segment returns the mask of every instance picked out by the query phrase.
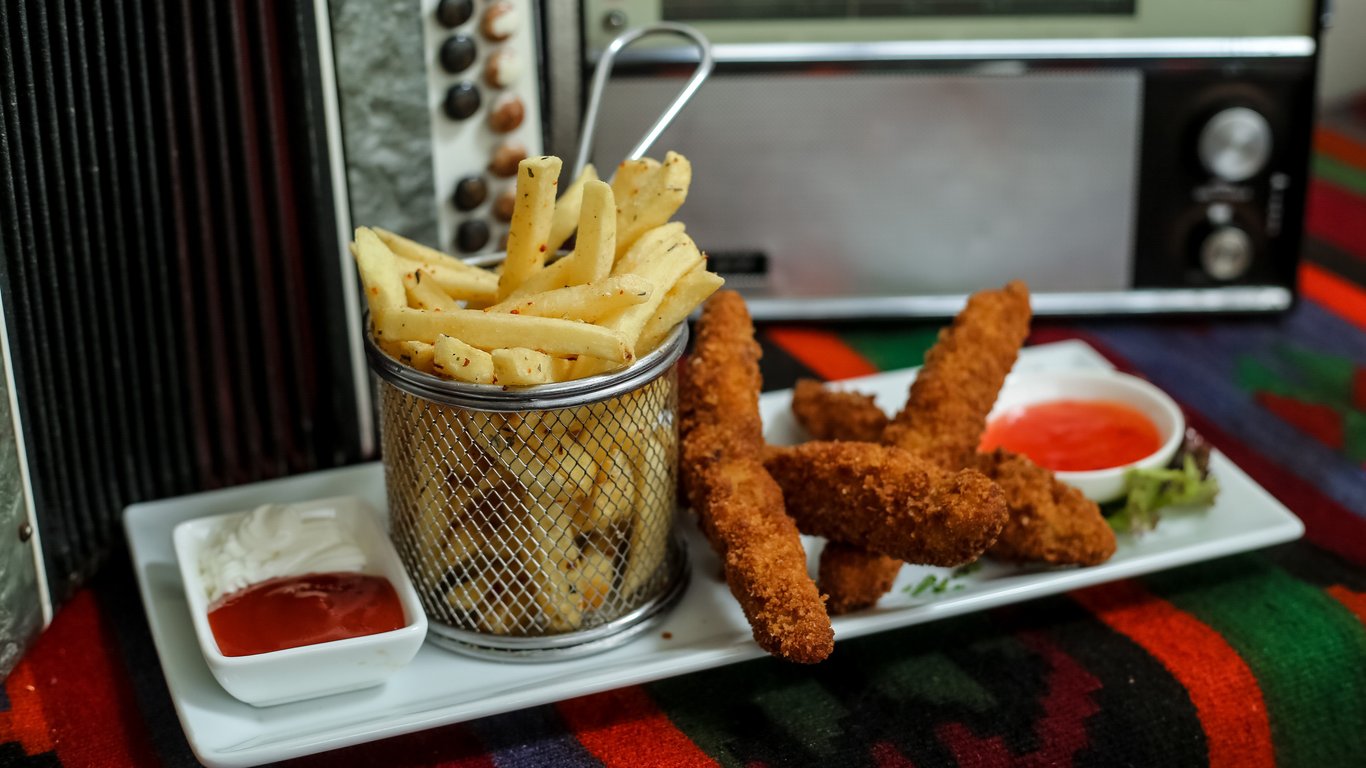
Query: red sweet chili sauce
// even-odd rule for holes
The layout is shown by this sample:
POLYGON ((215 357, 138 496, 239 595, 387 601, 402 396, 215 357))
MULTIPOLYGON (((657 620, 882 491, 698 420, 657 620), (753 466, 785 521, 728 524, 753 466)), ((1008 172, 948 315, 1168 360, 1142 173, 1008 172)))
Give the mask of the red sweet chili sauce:
POLYGON ((225 597, 211 606, 208 619, 220 651, 226 656, 244 656, 395 630, 405 626, 403 609, 395 590, 388 580, 382 577, 356 573, 323 573, 273 579, 253 585, 225 597))
POLYGON ((1138 410, 1119 402, 1099 401, 1059 400, 1029 405, 1009 411, 990 421, 981 443, 982 451, 999 447, 1025 455, 1041 466, 1057 471, 1087 471, 1121 466, 1146 457, 1161 448, 1161 437, 1155 424, 1138 410))

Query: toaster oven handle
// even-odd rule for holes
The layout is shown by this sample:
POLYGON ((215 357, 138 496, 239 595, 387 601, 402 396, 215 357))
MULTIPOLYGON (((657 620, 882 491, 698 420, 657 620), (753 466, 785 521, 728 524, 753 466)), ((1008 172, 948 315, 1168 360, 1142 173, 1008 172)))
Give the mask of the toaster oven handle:
POLYGON ((697 29, 688 25, 670 22, 661 22, 628 30, 614 39, 604 51, 595 68, 589 98, 582 125, 572 178, 577 178, 587 163, 593 142, 604 89, 618 54, 624 49, 641 38, 655 34, 673 34, 688 38, 696 45, 699 55, 698 64, 691 78, 669 106, 627 156, 627 160, 639 159, 644 155, 699 88, 712 71, 714 62, 710 41, 697 29))

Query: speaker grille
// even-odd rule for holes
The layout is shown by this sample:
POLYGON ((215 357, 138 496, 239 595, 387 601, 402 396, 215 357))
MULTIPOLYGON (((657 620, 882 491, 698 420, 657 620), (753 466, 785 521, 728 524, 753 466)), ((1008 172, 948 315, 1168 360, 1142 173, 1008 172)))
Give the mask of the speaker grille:
POLYGON ((4 48, 0 60, 0 287, 47 571, 55 600, 60 600, 96 568, 116 537, 118 514, 127 503, 345 464, 362 459, 344 309, 312 2, 127 0, 100 3, 62 2, 0 3, 4 48))

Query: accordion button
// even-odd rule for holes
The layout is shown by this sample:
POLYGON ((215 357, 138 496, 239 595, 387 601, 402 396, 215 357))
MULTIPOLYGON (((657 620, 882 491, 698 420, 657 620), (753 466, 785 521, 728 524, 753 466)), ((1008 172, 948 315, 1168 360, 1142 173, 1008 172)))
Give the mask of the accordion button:
POLYGON ((473 0, 441 0, 436 9, 436 20, 442 25, 448 28, 454 28, 468 21, 473 16, 473 0))
POLYGON ((472 210, 484 202, 488 194, 488 184, 481 176, 469 176, 460 180, 456 185, 453 197, 454 204, 458 210, 465 211, 472 210))
POLYGON ((481 102, 481 96, 479 90, 472 82, 462 82, 450 87, 447 92, 443 105, 446 115, 454 120, 463 120, 469 118, 479 109, 481 102))
POLYGON ((457 230, 456 243, 458 250, 464 253, 472 253, 478 251, 486 246, 490 238, 490 230, 488 224, 482 220, 472 219, 461 223, 457 230))
POLYGON ((467 35, 459 34, 450 37, 442 45, 439 52, 439 60, 442 67, 447 71, 454 74, 464 71, 474 63, 477 51, 475 41, 467 35))

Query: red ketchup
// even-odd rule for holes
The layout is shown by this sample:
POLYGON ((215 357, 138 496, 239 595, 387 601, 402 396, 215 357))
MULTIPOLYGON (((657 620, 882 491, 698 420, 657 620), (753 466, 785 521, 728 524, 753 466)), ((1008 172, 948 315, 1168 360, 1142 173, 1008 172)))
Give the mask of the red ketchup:
POLYGON ((342 572, 278 578, 258 583, 222 598, 210 607, 208 619, 221 653, 226 656, 244 656, 395 630, 405 626, 403 609, 395 590, 388 580, 379 576, 342 572))
POLYGON ((1057 400, 1025 406, 1004 413, 990 422, 981 442, 981 450, 986 451, 999 447, 1027 456, 1039 465, 1055 471, 1083 471, 1105 469, 1128 464, 1152 454, 1161 447, 1161 437, 1155 424, 1138 410, 1119 402, 1101 401, 1057 400))

